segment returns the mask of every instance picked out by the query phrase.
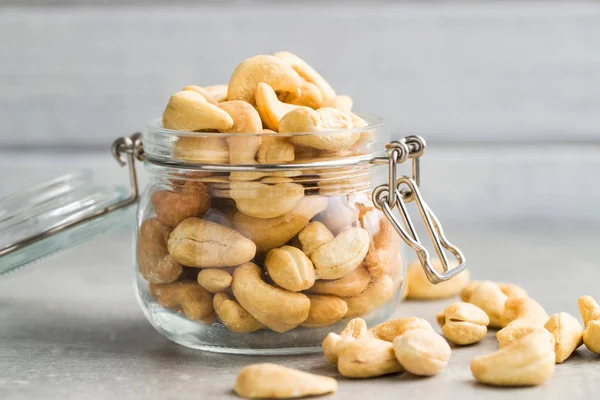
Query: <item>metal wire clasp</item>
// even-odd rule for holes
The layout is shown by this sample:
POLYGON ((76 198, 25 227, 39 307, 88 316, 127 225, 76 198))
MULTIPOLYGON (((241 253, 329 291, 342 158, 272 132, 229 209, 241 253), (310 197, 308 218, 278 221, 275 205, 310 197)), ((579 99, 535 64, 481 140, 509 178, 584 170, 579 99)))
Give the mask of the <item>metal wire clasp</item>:
POLYGON ((388 152, 388 183, 380 185, 374 189, 372 196, 376 207, 383 212, 393 225, 396 231, 402 238, 416 253, 423 267, 428 280, 435 284, 449 279, 460 273, 466 266, 466 259, 461 251, 447 240, 439 220, 422 198, 419 188, 420 180, 420 158, 424 151, 426 144, 423 138, 416 136, 409 136, 400 141, 394 141, 387 144, 386 148, 388 152), (428 251, 421 243, 408 212, 406 204, 414 201, 443 268, 441 273, 435 270, 431 263, 431 257, 428 251), (397 177, 397 166, 408 159, 412 158, 412 177, 402 176, 397 177), (456 257, 458 265, 452 268, 449 263, 444 248, 456 257), (393 213, 394 207, 398 208, 402 224, 398 220, 393 213))

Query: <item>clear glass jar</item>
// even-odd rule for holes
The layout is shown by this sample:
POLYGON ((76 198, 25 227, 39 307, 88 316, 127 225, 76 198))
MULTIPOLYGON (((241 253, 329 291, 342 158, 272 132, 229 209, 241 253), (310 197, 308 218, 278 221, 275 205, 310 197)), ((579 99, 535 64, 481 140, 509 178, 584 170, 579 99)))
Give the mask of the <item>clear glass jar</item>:
POLYGON ((140 198, 135 246, 136 286, 141 306, 150 322, 167 338, 188 347, 218 352, 272 354, 315 352, 328 332, 341 330, 350 318, 362 317, 371 325, 385 321, 395 309, 404 290, 405 266, 402 241, 387 218, 373 204, 371 193, 377 185, 387 180, 387 166, 372 164, 373 153, 383 151, 390 135, 382 120, 367 117, 368 126, 359 129, 313 133, 231 134, 164 130, 159 120, 149 125, 144 134, 144 150, 150 182, 140 198))

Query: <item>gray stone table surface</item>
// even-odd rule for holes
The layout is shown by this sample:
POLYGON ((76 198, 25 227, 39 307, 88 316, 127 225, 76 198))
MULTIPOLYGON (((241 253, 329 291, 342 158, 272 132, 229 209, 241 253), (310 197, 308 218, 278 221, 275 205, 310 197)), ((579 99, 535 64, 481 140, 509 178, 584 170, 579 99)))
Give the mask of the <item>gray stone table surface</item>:
MULTIPOLYGON (((269 361, 304 370, 336 377, 340 384, 337 394, 324 398, 355 399, 441 398, 532 399, 591 399, 600 396, 600 358, 582 347, 564 364, 558 366, 552 379, 540 388, 498 389, 476 384, 469 371, 470 360, 477 355, 494 351, 497 345, 492 333, 479 345, 453 349, 451 361, 443 373, 435 377, 423 379, 404 374, 365 380, 346 380, 318 354, 301 356, 244 356, 213 354, 187 349, 172 343, 157 333, 145 319, 136 302, 132 287, 131 243, 130 234, 122 233, 99 238, 0 279, 0 399, 205 399, 234 398, 232 388, 237 372, 246 364, 269 361)), ((521 285, 551 313, 565 311, 578 316, 576 298, 584 293, 600 297, 600 261, 597 255, 600 227, 559 227, 518 223, 508 226, 458 226, 446 227, 454 241, 462 246, 469 258, 474 279, 507 280, 521 285)), ((434 315, 453 300, 435 302, 407 302, 399 305, 395 316, 422 316, 434 323, 434 315)))

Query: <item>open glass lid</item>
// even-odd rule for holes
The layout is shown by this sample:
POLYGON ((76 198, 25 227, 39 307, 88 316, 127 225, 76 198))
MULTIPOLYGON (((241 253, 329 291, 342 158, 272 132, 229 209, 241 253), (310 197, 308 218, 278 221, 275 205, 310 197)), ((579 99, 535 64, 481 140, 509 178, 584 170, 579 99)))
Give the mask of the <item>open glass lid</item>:
POLYGON ((125 217, 123 213, 129 213, 127 206, 135 203, 138 197, 138 191, 135 174, 134 158, 142 158, 141 154, 133 150, 140 139, 139 135, 135 135, 130 138, 124 138, 114 142, 112 150, 114 156, 121 165, 128 165, 130 174, 131 189, 121 186, 106 187, 95 183, 93 173, 87 170, 70 173, 25 190, 0 199, 0 275, 7 273, 57 252, 88 240, 98 235, 133 224, 133 215, 125 217))

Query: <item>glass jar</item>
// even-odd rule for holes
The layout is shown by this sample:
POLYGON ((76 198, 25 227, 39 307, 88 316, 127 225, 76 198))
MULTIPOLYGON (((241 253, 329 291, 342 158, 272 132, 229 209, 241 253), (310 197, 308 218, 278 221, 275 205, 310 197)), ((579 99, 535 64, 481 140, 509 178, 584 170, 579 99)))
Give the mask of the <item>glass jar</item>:
POLYGON ((428 279, 434 284, 451 278, 465 269, 466 261, 459 249, 448 241, 437 219, 419 192, 419 160, 425 149, 424 139, 414 136, 390 142, 388 129, 381 119, 365 117, 368 126, 351 130, 297 133, 232 134, 165 130, 159 120, 149 125, 144 133, 114 141, 111 153, 122 166, 128 165, 131 190, 97 187, 88 175, 68 175, 4 199, 0 203, 0 223, 11 229, 0 245, 0 275, 91 238, 115 225, 107 220, 127 221, 125 211, 130 205, 138 204, 134 246, 135 285, 140 303, 149 321, 166 337, 185 346, 209 351, 248 354, 283 354, 319 351, 322 340, 330 331, 340 331, 350 318, 361 317, 371 326, 387 319, 397 306, 406 285, 404 248, 406 244, 416 252, 428 279), (414 202, 442 267, 435 267, 427 249, 422 245, 406 208, 414 202), (134 160, 144 160, 151 179, 143 194, 139 194, 134 160), (413 173, 399 176, 397 169, 410 160, 413 173), (459 264, 449 263, 446 250, 455 256, 459 264))
POLYGON ((233 134, 171 131, 162 128, 159 121, 148 125, 143 141, 150 182, 140 199, 135 247, 136 281, 140 302, 148 319, 166 337, 185 346, 213 351, 237 353, 294 353, 314 351, 330 331, 340 331, 350 318, 362 317, 371 325, 385 321, 395 309, 404 289, 405 267, 402 241, 387 218, 372 204, 371 191, 385 179, 386 167, 370 164, 374 147, 381 150, 390 137, 383 121, 370 117, 368 127, 349 131, 300 134, 233 134))

